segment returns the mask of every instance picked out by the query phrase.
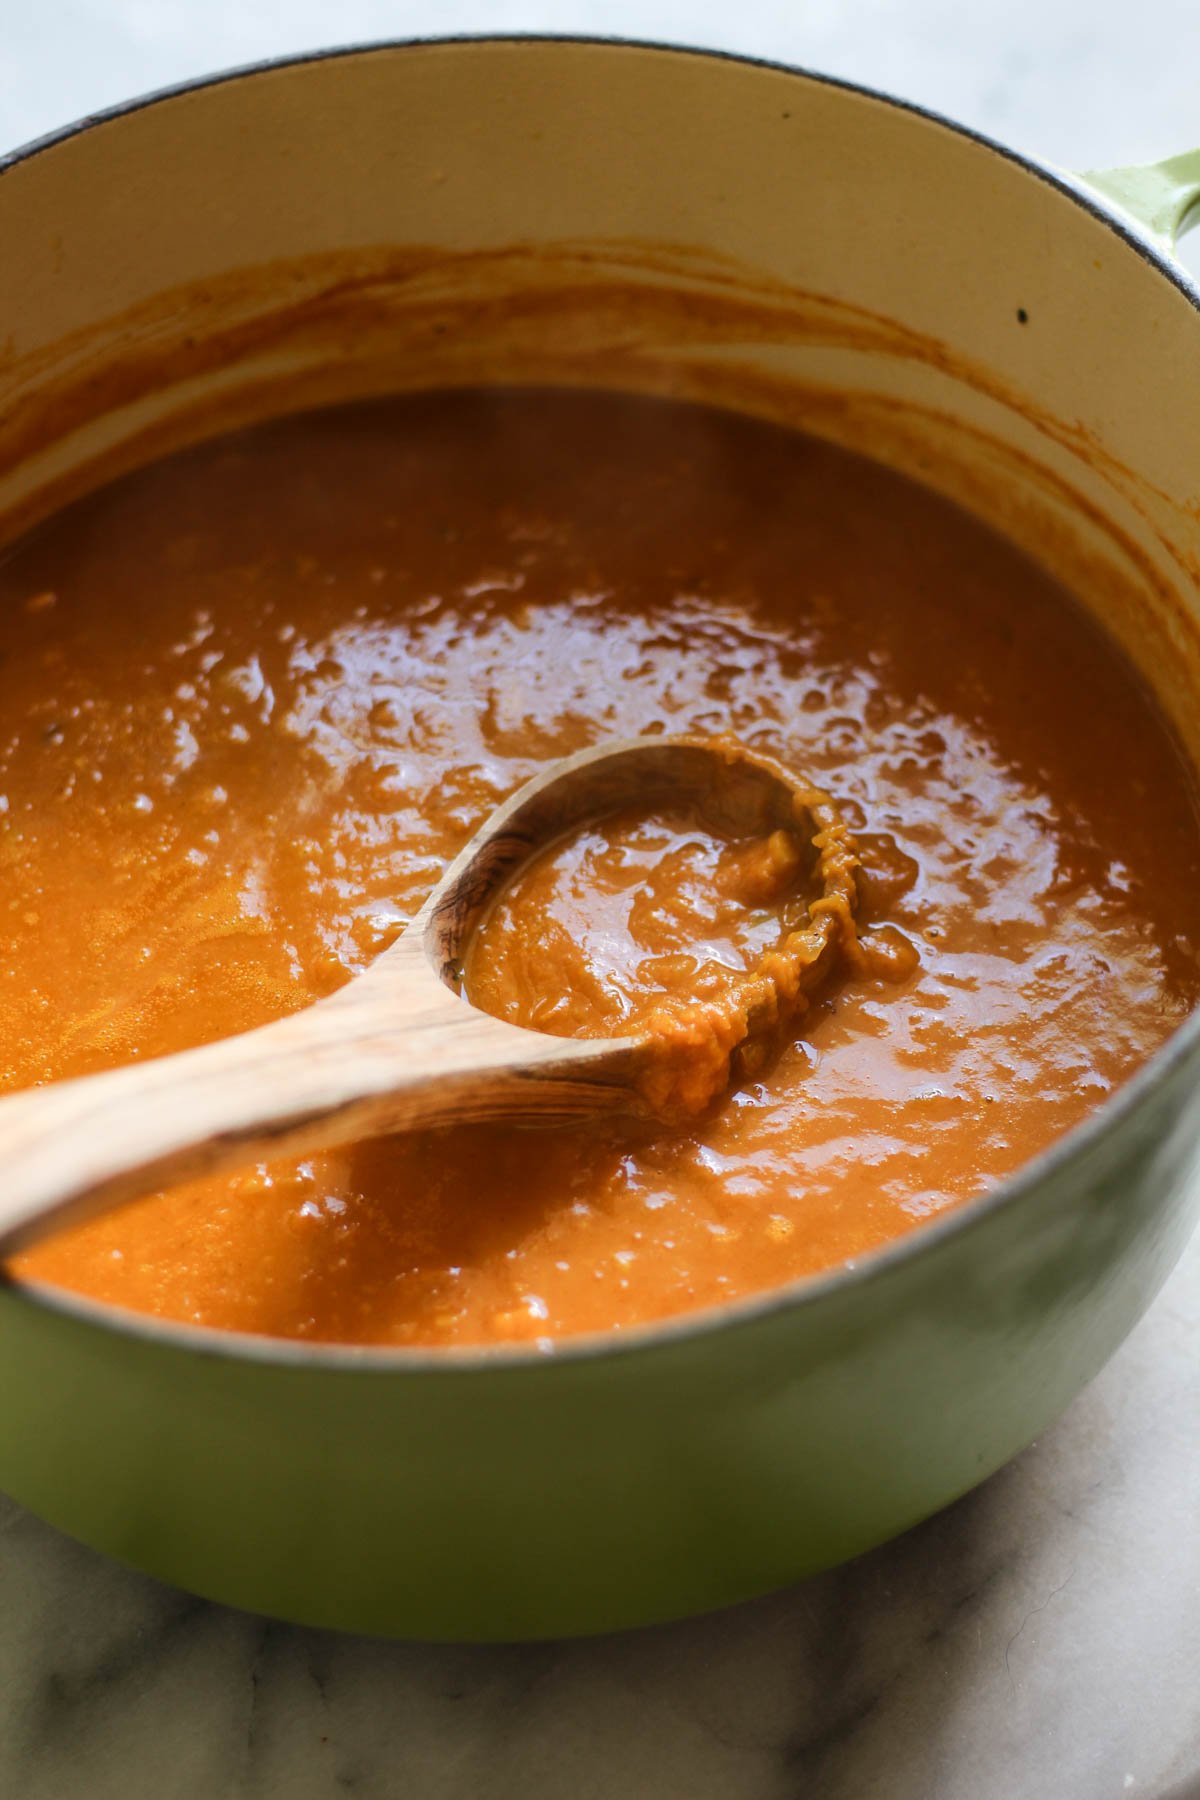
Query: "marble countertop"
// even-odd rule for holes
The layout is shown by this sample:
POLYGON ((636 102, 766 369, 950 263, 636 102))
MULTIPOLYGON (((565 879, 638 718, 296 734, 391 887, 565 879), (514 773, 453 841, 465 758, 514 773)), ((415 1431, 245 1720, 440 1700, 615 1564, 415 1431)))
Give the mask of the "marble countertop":
MULTIPOLYGON (((1200 1795, 1200 1247, 1197 1239, 1148 1315, 1105 1371, 1040 1442, 974 1494, 887 1548, 775 1597, 699 1621, 587 1642, 496 1649, 384 1644, 289 1628, 200 1602, 118 1568, 0 1500, 0 1796, 21 1800, 321 1800, 345 1793, 392 1800, 1012 1800, 1191 1800, 1200 1795)), ((725 9, 694 0, 392 0, 220 0, 47 0, 19 9, 10 0, 0 25, 0 146, 12 145, 89 110, 212 68, 327 42, 457 30, 592 30, 714 44, 850 76, 939 108, 1031 151, 1080 167, 1152 157, 1200 143, 1200 9, 1188 0, 1078 0, 1015 0, 974 8, 946 0, 743 0, 725 9)))

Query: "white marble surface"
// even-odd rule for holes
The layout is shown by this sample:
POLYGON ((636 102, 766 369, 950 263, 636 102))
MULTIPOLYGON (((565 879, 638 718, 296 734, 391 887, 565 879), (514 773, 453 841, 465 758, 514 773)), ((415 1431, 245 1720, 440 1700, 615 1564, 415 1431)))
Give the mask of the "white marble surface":
MULTIPOLYGON (((117 1568, 0 1501, 0 1800, 323 1800, 346 1792, 379 1800, 1045 1800, 1194 1800, 1200 1785, 1200 1240, 1127 1345, 1052 1431, 1005 1472, 937 1519, 851 1567, 727 1615, 583 1644, 494 1649, 385 1645, 290 1629, 195 1601, 117 1568)), ((788 59, 892 89, 1056 160, 1082 167, 1157 155, 1200 143, 1200 11, 1195 0, 982 0, 743 0, 722 9, 696 0, 383 0, 177 0, 0 0, 0 146, 13 144, 88 110, 210 68, 329 41, 468 29, 602 30, 713 44, 788 59)))

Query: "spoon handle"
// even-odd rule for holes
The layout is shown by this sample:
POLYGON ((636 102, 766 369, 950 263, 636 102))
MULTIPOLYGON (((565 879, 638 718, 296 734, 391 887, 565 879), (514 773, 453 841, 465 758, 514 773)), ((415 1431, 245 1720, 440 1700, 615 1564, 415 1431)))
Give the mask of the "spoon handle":
POLYGON ((0 1098, 0 1257, 6 1257, 44 1237, 182 1180, 277 1156, 322 1150, 409 1126, 529 1116, 564 1116, 596 1109, 596 1089, 611 1086, 614 1102, 622 1092, 609 1070, 589 1069, 592 1046, 546 1038, 480 1014, 438 984, 426 968, 410 970, 393 959, 326 1000, 261 1028, 186 1051, 0 1098))

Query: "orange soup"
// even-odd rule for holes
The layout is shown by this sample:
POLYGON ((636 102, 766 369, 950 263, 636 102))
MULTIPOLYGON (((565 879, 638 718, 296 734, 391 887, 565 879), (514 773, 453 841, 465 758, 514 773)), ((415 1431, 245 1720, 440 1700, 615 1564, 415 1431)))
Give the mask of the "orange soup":
MULTIPOLYGON (((800 435, 688 405, 611 395, 519 391, 417 396, 292 419, 214 442, 126 478, 41 527, 0 565, 0 840, 6 892, 0 1031, 8 1090, 157 1055, 258 1024, 333 991, 395 937, 456 849, 500 800, 547 761, 602 738, 662 732, 730 733, 805 772, 836 798, 859 844, 859 923, 891 957, 822 985, 774 1051, 683 1127, 613 1119, 569 1131, 482 1127, 410 1135, 189 1184, 57 1239, 20 1259, 17 1272, 165 1318, 313 1340, 449 1346, 618 1330, 850 1263, 1001 1180, 1097 1107, 1183 1021, 1200 987, 1200 842, 1189 777, 1151 698, 1080 606, 1014 548, 902 476, 800 435)), ((793 846, 723 844, 697 819, 645 810, 595 822, 523 876, 475 952, 485 1002, 563 1033, 618 1028, 641 991, 703 982, 706 967, 750 961, 791 889, 793 846)))

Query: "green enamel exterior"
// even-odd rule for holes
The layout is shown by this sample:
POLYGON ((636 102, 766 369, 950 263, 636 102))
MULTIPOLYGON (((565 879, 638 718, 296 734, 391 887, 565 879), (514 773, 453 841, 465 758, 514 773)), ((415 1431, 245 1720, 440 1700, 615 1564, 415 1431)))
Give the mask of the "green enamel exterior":
MULTIPOLYGON (((734 1309, 545 1356, 336 1352, 162 1327, 15 1288, 0 1289, 0 1481, 19 1501, 86 1542, 177 1585, 240 1606, 319 1625, 430 1638, 505 1639, 608 1630, 727 1604, 850 1557, 946 1505, 1030 1442, 1104 1363, 1167 1276, 1198 1210, 1200 1031, 1194 1022, 1092 1122, 999 1190, 859 1267, 734 1309)), ((353 243, 441 243, 449 255, 500 241, 680 242, 904 326, 898 355, 799 344, 813 367, 952 410, 1030 456, 1046 455, 1140 536, 1147 610, 1200 558, 1193 477, 1200 466, 1200 402, 1179 376, 1197 350, 1200 316, 1168 268, 1052 175, 886 100, 778 69, 657 48, 537 42, 401 46, 265 70, 159 101, 44 149, 0 175, 0 240, 23 248, 0 263, 0 401, 92 320, 254 261, 353 243), (1072 426, 1059 444, 1025 416, 906 354, 916 337, 949 344, 1072 426), (1073 456, 1077 430, 1110 446, 1115 467, 1145 476, 1132 500, 1073 456)), ((19 498, 26 471, 10 463, 0 501, 19 498)), ((1174 710, 1184 736, 1195 683, 1174 710)), ((1195 161, 1168 178, 1190 192, 1195 161)))
POLYGON ((1197 221, 1197 210, 1200 206, 1200 148, 1153 164, 1087 172, 1082 178, 1084 182, 1129 215, 1156 239, 1171 248, 1197 221))

